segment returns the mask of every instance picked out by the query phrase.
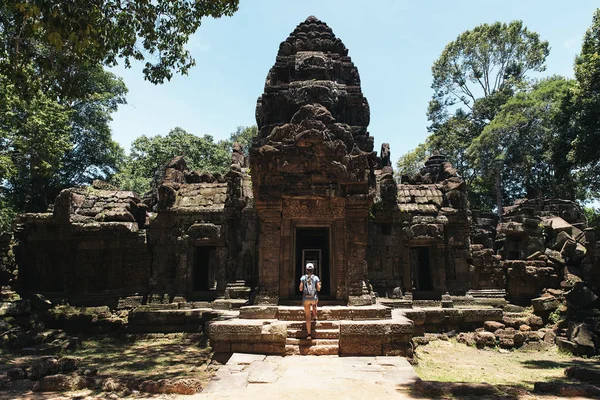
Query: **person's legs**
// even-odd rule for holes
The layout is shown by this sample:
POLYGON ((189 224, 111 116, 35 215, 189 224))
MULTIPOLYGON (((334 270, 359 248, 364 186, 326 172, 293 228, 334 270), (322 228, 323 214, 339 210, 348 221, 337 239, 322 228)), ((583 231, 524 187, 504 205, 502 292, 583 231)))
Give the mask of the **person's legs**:
POLYGON ((317 308, 318 300, 315 300, 315 301, 312 306, 312 312, 313 318, 316 322, 317 320, 317 308))
POLYGON ((307 335, 307 336, 311 336, 311 302, 309 301, 304 301, 303 303, 305 316, 307 335))

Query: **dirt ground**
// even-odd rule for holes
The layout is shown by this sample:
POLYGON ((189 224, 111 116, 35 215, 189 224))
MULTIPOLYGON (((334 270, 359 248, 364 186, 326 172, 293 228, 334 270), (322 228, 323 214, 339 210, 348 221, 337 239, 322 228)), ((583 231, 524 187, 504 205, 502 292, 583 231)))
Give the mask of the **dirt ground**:
MULTIPOLYGON (((153 380, 168 378, 199 378, 205 385, 219 366, 210 363, 211 350, 201 335, 183 334, 155 334, 151 335, 131 335, 123 337, 91 337, 83 340, 75 351, 62 354, 81 358, 81 368, 98 369, 98 377, 109 377, 126 380, 131 379, 153 380)), ((58 399, 111 398, 110 394, 85 390, 56 394, 38 394, 31 392, 34 382, 24 379, 9 392, 0 392, 0 399, 8 398, 17 399, 58 399)), ((0 357, 0 372, 27 363, 34 357, 21 357, 8 353, 2 353, 0 357)), ((129 397, 148 397, 148 394, 129 393, 129 397)), ((174 396, 160 395, 155 398, 169 398, 174 396)))
MULTIPOLYGON (((417 348, 415 370, 422 381, 487 383, 496 386, 499 398, 516 399, 553 399, 558 397, 535 395, 532 391, 535 382, 548 381, 570 382, 564 375, 564 369, 569 366, 580 365, 600 369, 600 359, 587 359, 561 353, 554 347, 542 351, 526 352, 521 350, 479 349, 451 340, 437 340, 417 348)), ((66 354, 82 358, 81 365, 85 368, 98 368, 98 376, 128 379, 151 379, 195 377, 207 383, 218 367, 217 363, 211 363, 210 349, 201 337, 195 335, 170 334, 166 335, 140 335, 121 338, 95 337, 84 340, 76 351, 66 354)), ((120 398, 115 394, 105 393, 88 390, 64 393, 49 393, 39 394, 31 392, 33 381, 23 380, 21 385, 10 392, 0 392, 0 399, 95 399, 120 398)), ((28 357, 19 357, 9 354, 0 354, 0 372, 28 361, 28 357)), ((176 395, 162 395, 150 396, 144 393, 128 393, 128 398, 172 399, 176 395)), ((478 398, 468 396, 459 398, 478 398)))
POLYGON ((600 359, 582 358, 560 352, 554 347, 539 351, 508 350, 498 349, 480 349, 463 344, 451 339, 446 341, 442 340, 431 341, 428 345, 418 347, 416 351, 416 358, 418 362, 415 369, 420 378, 425 381, 487 383, 496 386, 500 395, 504 395, 508 398, 520 398, 533 399, 542 397, 531 392, 535 382, 575 382, 565 377, 564 372, 565 368, 571 366, 581 366, 600 369, 600 359))

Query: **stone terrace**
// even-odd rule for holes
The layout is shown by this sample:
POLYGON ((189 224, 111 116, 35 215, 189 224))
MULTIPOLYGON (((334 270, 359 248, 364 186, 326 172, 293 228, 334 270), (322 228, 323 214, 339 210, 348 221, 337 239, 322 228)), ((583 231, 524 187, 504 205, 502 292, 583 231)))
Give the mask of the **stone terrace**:
POLYGON ((238 318, 210 322, 208 332, 215 353, 231 353, 238 352, 283 355, 301 354, 306 355, 326 355, 363 356, 392 355, 413 356, 410 341, 413 335, 414 323, 399 313, 393 313, 390 308, 379 305, 357 307, 347 306, 324 306, 319 308, 319 320, 312 325, 313 339, 307 341, 303 310, 300 306, 254 306, 242 307, 238 318))
POLYGON ((306 334, 303 309, 299 306, 250 306, 242 307, 237 317, 212 321, 208 325, 208 333, 215 352, 229 354, 237 352, 280 355, 298 355, 384 356, 393 355, 412 357, 412 336, 422 335, 426 332, 442 332, 481 327, 485 321, 501 321, 503 316, 502 309, 486 306, 466 306, 458 308, 427 307, 403 309, 394 309, 378 304, 370 306, 325 306, 319 307, 318 321, 312 323, 313 339, 305 340, 306 334))

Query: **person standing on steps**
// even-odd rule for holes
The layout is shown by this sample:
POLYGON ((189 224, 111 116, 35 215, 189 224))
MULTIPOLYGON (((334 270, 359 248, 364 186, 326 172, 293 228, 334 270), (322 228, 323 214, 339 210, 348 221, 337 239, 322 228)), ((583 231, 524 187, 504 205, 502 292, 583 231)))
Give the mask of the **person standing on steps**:
POLYGON ((321 289, 321 283, 319 277, 314 274, 314 265, 311 263, 306 263, 306 274, 301 277, 299 289, 303 294, 303 304, 306 321, 306 325, 307 335, 306 339, 310 340, 312 339, 311 332, 311 315, 313 315, 316 322, 317 320, 317 313, 318 293, 321 289))

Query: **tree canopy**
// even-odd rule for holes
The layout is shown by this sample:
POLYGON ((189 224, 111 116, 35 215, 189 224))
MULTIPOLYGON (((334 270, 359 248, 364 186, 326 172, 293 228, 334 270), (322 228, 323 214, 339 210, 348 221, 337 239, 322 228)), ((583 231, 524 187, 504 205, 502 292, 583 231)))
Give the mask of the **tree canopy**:
POLYGON ((429 106, 428 115, 433 124, 440 123, 449 117, 449 106, 465 106, 468 110, 473 111, 473 106, 477 99, 491 96, 498 92, 513 89, 525 79, 529 71, 543 71, 545 59, 549 53, 549 45, 547 41, 542 41, 537 33, 529 31, 521 21, 514 21, 508 24, 497 22, 493 24, 483 24, 464 32, 446 46, 442 53, 432 66, 434 94, 429 106))
POLYGON ((432 67, 434 93, 427 109, 427 115, 431 124, 428 128, 430 135, 415 151, 402 157, 397 164, 400 169, 411 169, 407 162, 414 164, 417 159, 436 150, 441 151, 455 167, 467 183, 472 206, 483 209, 491 209, 495 202, 495 187, 493 179, 485 175, 490 166, 482 164, 490 160, 481 157, 480 163, 473 163, 473 152, 467 155, 467 150, 496 116, 503 106, 516 92, 526 89, 529 83, 528 73, 532 71, 543 71, 545 59, 549 53, 549 44, 523 25, 522 21, 507 23, 483 24, 462 33, 447 45, 432 67))
POLYGON ((584 35, 581 51, 575 61, 574 71, 577 84, 574 90, 573 102, 569 110, 572 118, 571 126, 574 131, 572 135, 573 141, 573 148, 569 158, 580 167, 587 184, 598 198, 600 191, 600 9, 597 9, 592 20, 592 24, 584 35))
POLYGON ((398 169, 410 170, 421 164, 425 156, 435 150, 444 152, 468 183, 470 200, 472 207, 491 210, 494 206, 495 187, 494 183, 498 162, 502 165, 503 200, 508 202, 521 197, 556 197, 585 201, 600 198, 600 9, 597 9, 583 39, 581 52, 576 58, 574 68, 575 80, 555 76, 533 81, 527 76, 527 71, 544 71, 544 59, 548 54, 548 43, 540 40, 537 34, 528 30, 521 22, 485 24, 465 32, 447 46, 432 68, 434 94, 428 109, 430 137, 413 151, 399 158, 398 169))
POLYGON ((63 85, 81 67, 99 64, 113 66, 122 58, 126 66, 130 66, 132 60, 146 60, 143 72, 146 79, 153 83, 161 83, 171 78, 174 72, 185 74, 196 63, 185 46, 191 36, 199 27, 203 18, 229 16, 237 10, 239 0, 210 0, 196 1, 184 0, 170 1, 164 0, 148 1, 126 0, 43 0, 14 0, 1 3, 0 25, 6 34, 3 41, 3 47, 10 57, 10 63, 15 71, 31 62, 46 70, 51 70, 63 85), (61 65, 64 70, 46 62, 35 45, 41 44, 45 53, 51 54, 61 65))
POLYGON ((233 142, 239 142, 246 148, 257 131, 256 125, 250 127, 238 127, 236 131, 230 135, 230 139, 215 142, 211 135, 197 136, 177 127, 173 129, 165 136, 148 137, 144 135, 139 137, 132 143, 129 156, 124 158, 119 173, 112 178, 113 183, 123 189, 130 190, 143 194, 149 190, 152 179, 157 171, 173 158, 180 155, 184 156, 189 169, 205 172, 224 174, 228 172, 231 164, 231 154, 233 142))

